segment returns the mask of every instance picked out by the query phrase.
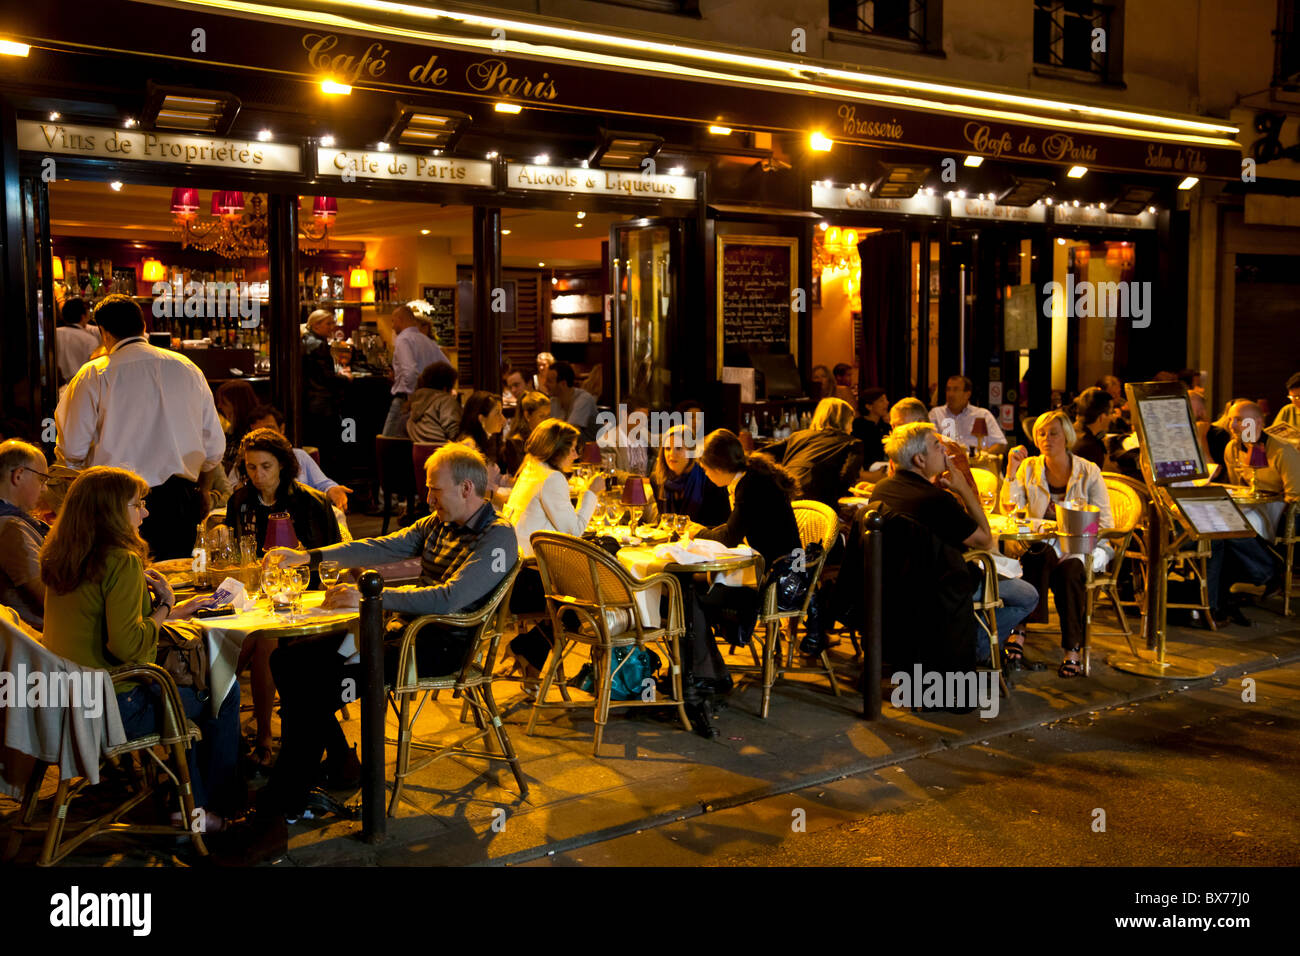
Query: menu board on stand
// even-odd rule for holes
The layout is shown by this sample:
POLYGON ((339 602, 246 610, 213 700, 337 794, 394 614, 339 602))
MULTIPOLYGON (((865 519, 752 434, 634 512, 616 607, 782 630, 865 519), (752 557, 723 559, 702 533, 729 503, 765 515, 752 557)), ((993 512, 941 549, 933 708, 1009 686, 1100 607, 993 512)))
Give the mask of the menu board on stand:
POLYGON ((798 238, 792 237, 721 235, 717 240, 717 299, 718 333, 717 366, 719 376, 723 366, 746 365, 746 355, 751 352, 786 353, 797 359, 798 313, 795 308, 795 289, 797 273, 798 238))

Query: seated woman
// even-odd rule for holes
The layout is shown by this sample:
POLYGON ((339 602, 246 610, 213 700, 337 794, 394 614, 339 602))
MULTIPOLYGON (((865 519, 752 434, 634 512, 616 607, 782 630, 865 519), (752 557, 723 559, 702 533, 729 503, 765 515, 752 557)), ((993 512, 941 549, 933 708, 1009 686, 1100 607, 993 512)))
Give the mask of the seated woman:
POLYGON ((550 397, 541 392, 531 391, 524 394, 518 401, 515 423, 511 430, 502 450, 502 466, 506 474, 515 476, 524 465, 528 440, 535 429, 550 416, 550 397))
POLYGON ((1100 469, 1105 470, 1107 463, 1107 449, 1101 437, 1107 434, 1111 421, 1116 417, 1112 410, 1113 400, 1108 393, 1097 387, 1090 387, 1082 392, 1075 401, 1076 416, 1073 427, 1078 437, 1070 449, 1071 453, 1092 462, 1100 469))
MULTIPOLYGON (((302 549, 309 549, 339 543, 342 539, 334 511, 325 495, 297 481, 299 465, 288 440, 275 430, 263 428, 249 432, 241 444, 237 466, 246 480, 231 496, 224 523, 232 528, 236 540, 243 535, 253 535, 261 548, 265 541, 271 513, 287 512, 302 549)), ((239 667, 249 666, 254 700, 254 717, 257 736, 251 760, 257 770, 266 770, 272 765, 272 712, 275 690, 270 668, 271 641, 246 642, 241 652, 239 667)), ((311 587, 319 587, 319 580, 313 572, 311 587)))
POLYGON ((663 514, 686 514, 692 522, 708 528, 723 524, 731 513, 726 491, 709 480, 694 455, 690 455, 686 446, 686 425, 677 425, 662 435, 660 450, 649 477, 654 496, 655 512, 648 520, 655 520, 663 514))
POLYGON ((498 460, 500 455, 501 437, 506 421, 502 409, 500 396, 486 391, 475 391, 466 401, 460 422, 457 441, 480 453, 488 463, 489 469, 488 496, 490 501, 500 488, 510 487, 510 479, 503 480, 498 460))
MULTIPOLYGON (((46 587, 44 644, 52 651, 82 666, 107 669, 124 664, 156 662, 160 629, 166 620, 186 617, 210 599, 205 595, 175 607, 173 590, 159 572, 145 569, 147 546, 137 531, 148 512, 143 502, 150 488, 142 478, 126 470, 102 466, 85 469, 70 486, 59 517, 41 550, 41 575, 46 587)), ((225 828, 224 818, 240 814, 246 799, 238 772, 239 721, 239 687, 236 681, 214 717, 210 701, 200 698, 192 687, 179 687, 184 713, 200 727, 202 738, 187 753, 196 805, 205 809, 205 830, 215 832, 225 828)), ((159 730, 161 709, 152 685, 127 682, 115 685, 123 729, 129 739, 159 730)))
MULTIPOLYGON (((730 548, 746 543, 763 556, 765 568, 802 547, 791 501, 798 496, 798 482, 781 466, 764 453, 746 454, 738 436, 726 429, 714 431, 705 438, 699 462, 707 478, 717 487, 726 489, 733 506, 726 522, 710 528, 693 527, 697 538, 719 541, 730 548)), ((693 606, 687 608, 688 635, 682 646, 689 717, 704 736, 714 736, 705 705, 709 696, 728 694, 732 683, 710 632, 710 624, 721 628, 732 644, 743 643, 756 618, 759 596, 755 589, 712 586, 707 581, 696 583, 693 606)))
MULTIPOLYGON (((592 476, 580 496, 578 509, 571 503, 567 472, 576 461, 579 432, 574 426, 557 419, 547 419, 533 430, 528 441, 525 458, 502 514, 514 527, 521 559, 534 555, 530 535, 541 529, 581 536, 594 512, 605 484, 603 475, 592 476)), ((540 670, 552 646, 548 623, 519 636, 509 645, 521 662, 526 677, 534 676, 529 669, 540 670)), ((546 606, 540 574, 535 567, 523 567, 516 580, 511 599, 511 610, 516 613, 545 612, 546 606)))
POLYGON ((445 362, 434 362, 422 371, 410 399, 410 414, 407 424, 407 432, 412 441, 440 446, 455 440, 459 433, 462 408, 454 389, 459 377, 457 370, 445 362))
POLYGON ((822 398, 817 405, 810 428, 795 432, 784 440, 767 447, 764 451, 783 466, 799 484, 805 497, 837 509, 839 499, 847 495, 850 486, 858 480, 864 461, 863 443, 850 434, 854 417, 853 407, 840 398, 822 398))
MULTIPOLYGON (((1032 434, 1042 454, 1031 458, 1023 445, 1012 449, 1009 455, 1004 495, 1012 508, 1024 508, 1028 516, 1036 518, 1053 517, 1055 504, 1079 498, 1099 508, 1099 530, 1113 527, 1108 493, 1099 468, 1093 463, 1068 451, 1077 437, 1065 413, 1058 410, 1037 417, 1032 434)), ((1103 570, 1113 556, 1113 549, 1102 540, 1090 556, 1063 555, 1058 544, 1037 543, 1020 557, 1025 579, 1043 594, 1050 585, 1061 620, 1063 659, 1057 673, 1063 678, 1082 674, 1081 655, 1086 605, 1084 556, 1093 562, 1094 570, 1103 570)), ((1013 664, 1023 657, 1024 635, 1012 633, 1004 644, 1004 657, 1013 664)), ((1038 621, 1046 620, 1046 597, 1038 605, 1038 621)))

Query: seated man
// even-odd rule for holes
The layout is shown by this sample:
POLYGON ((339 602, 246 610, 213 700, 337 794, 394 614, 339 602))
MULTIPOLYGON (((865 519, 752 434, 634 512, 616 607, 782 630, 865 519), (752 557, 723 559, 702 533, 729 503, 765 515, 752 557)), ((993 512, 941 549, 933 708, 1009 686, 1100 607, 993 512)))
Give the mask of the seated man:
POLYGON ((970 404, 972 385, 970 378, 956 374, 948 379, 946 387, 946 404, 932 409, 929 414, 929 419, 944 436, 955 440, 964 447, 973 448, 977 446, 984 452, 998 454, 1006 452, 1007 442, 996 417, 988 410, 970 404), (983 431, 982 435, 975 435, 976 430, 983 431), (979 429, 976 422, 983 423, 979 429))
POLYGON ((557 362, 549 367, 546 372, 548 386, 546 390, 552 397, 551 417, 566 421, 579 429, 582 438, 588 441, 596 438, 596 424, 597 408, 594 396, 576 386, 576 374, 568 362, 557 362))
MULTIPOLYGON (((907 515, 926 527, 947 546, 961 552, 970 549, 993 550, 995 541, 976 491, 946 454, 933 425, 926 423, 913 423, 894 428, 886 440, 885 449, 895 467, 895 474, 879 482, 874 489, 870 502, 907 515)), ((1000 579, 998 589, 1005 606, 997 613, 999 640, 1004 644, 1009 634, 1038 604, 1039 596, 1036 588, 1021 579, 1000 579)), ((976 661, 989 661, 991 654, 990 642, 982 629, 977 629, 976 661)), ((982 583, 974 596, 980 596, 982 583)))
POLYGON ((1289 402, 1280 409, 1273 424, 1286 424, 1300 430, 1300 371, 1289 377, 1286 383, 1289 402))
POLYGON ((1253 485, 1262 491, 1280 492, 1285 500, 1245 509, 1252 524, 1261 534, 1253 538, 1214 540, 1208 571, 1211 611, 1217 621, 1224 619, 1249 626, 1249 621, 1230 600, 1230 586, 1238 581, 1264 586, 1264 598, 1278 590, 1282 583, 1277 560, 1268 547, 1276 533, 1285 505, 1300 500, 1300 450, 1263 432, 1263 412, 1257 403, 1240 399, 1232 405, 1227 413, 1229 429, 1233 437, 1224 450, 1224 463, 1228 482, 1237 485, 1253 485), (1252 452, 1258 461, 1261 450, 1265 464, 1251 466, 1252 452), (1257 442, 1246 442, 1246 437, 1255 437, 1257 442))
MULTIPOLYGON (((383 589, 384 610, 410 617, 468 612, 478 609, 519 559, 514 529, 486 500, 487 466, 480 454, 456 442, 440 448, 427 461, 428 504, 434 512, 395 534, 303 552, 278 547, 267 553, 266 562, 286 567, 309 563, 314 570, 324 558, 357 567, 421 556, 422 564, 418 585, 383 589)), ((271 664, 281 701, 282 729, 280 757, 259 805, 262 809, 296 818, 309 805, 308 796, 319 777, 321 756, 327 751, 326 776, 355 771, 355 760, 333 713, 351 697, 346 690, 363 685, 359 656, 345 657, 337 637, 295 643, 272 653, 271 664)), ((416 661, 420 674, 439 675, 458 671, 469 649, 470 634, 460 629, 432 628, 416 637, 416 661)), ((329 589, 323 607, 358 607, 359 591, 352 585, 340 584, 329 589)), ((404 623, 400 618, 388 626, 394 640, 385 645, 385 681, 391 683, 396 675, 398 642, 404 623)))
POLYGON ((39 448, 19 440, 0 442, 0 603, 13 608, 26 624, 38 631, 43 630, 45 588, 40 576, 39 551, 51 526, 32 515, 48 479, 46 458, 39 448))

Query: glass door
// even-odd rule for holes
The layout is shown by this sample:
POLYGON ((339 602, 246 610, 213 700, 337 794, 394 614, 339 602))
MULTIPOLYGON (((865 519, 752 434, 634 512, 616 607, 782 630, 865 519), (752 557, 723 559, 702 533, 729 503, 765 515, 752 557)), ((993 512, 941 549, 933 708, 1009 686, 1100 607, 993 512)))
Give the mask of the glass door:
POLYGON ((652 407, 668 407, 672 402, 673 350, 673 330, 676 326, 682 262, 683 228, 681 219, 641 219, 611 225, 610 240, 611 297, 608 309, 613 340, 614 400, 616 406, 632 393, 649 402, 652 407))

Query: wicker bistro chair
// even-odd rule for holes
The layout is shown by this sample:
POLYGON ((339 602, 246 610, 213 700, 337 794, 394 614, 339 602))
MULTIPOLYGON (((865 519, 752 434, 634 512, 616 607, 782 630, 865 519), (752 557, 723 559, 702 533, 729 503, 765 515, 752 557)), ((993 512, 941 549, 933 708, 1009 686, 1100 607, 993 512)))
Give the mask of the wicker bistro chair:
MULTIPOLYGON (((1120 474, 1105 472, 1103 478, 1109 491, 1113 488, 1123 488, 1136 497, 1141 512, 1132 527, 1130 536, 1122 554, 1128 573, 1132 575, 1134 588, 1134 599, 1129 601, 1120 600, 1121 606, 1134 608, 1140 617, 1145 616, 1148 566, 1147 561, 1147 541, 1150 531, 1149 519, 1151 499, 1144 482, 1120 474)), ((1122 524, 1117 516, 1127 504, 1121 505, 1116 496, 1117 492, 1111 490, 1110 499, 1113 519, 1122 524)), ((1113 601, 1119 598, 1118 589, 1111 592, 1113 601)), ((1117 494, 1127 494, 1122 490, 1117 494)), ((1117 550, 1117 558, 1121 553, 1117 550)))
POLYGON ((1300 529, 1298 525, 1300 517, 1300 502, 1292 502, 1287 505, 1283 515, 1278 535, 1274 540, 1274 544, 1283 549, 1284 575, 1282 592, 1284 616, 1291 616, 1293 612, 1290 607, 1295 581, 1295 546, 1300 543, 1300 529))
POLYGON ((989 637, 991 669, 998 673, 1000 692, 1004 697, 1009 696, 1009 689, 1000 665, 1001 657, 996 612, 997 608, 1004 606, 999 594, 997 568, 992 554, 985 550, 969 550, 962 556, 966 562, 975 564, 980 568, 983 575, 984 586, 980 597, 974 599, 973 606, 977 623, 989 637))
POLYGON ((975 480, 977 494, 982 498, 986 495, 992 495, 995 510, 1001 501, 1001 493, 1002 479, 1001 474, 987 469, 984 465, 972 465, 971 473, 975 480))
POLYGON ((1098 596, 1106 597, 1114 607, 1124 637, 1129 640, 1132 634, 1120 598, 1118 587, 1119 576, 1136 527, 1144 519, 1145 504, 1135 489, 1122 482, 1111 482, 1111 475, 1105 475, 1114 526, 1100 532, 1101 538, 1108 540, 1114 549, 1115 555, 1106 571, 1094 572, 1091 560, 1085 560, 1085 616, 1082 651, 1083 671, 1085 676, 1090 675, 1090 648, 1093 623, 1094 603, 1098 596))
POLYGON ((160 731, 135 738, 103 752, 104 759, 116 766, 124 756, 133 762, 137 784, 126 798, 104 813, 68 832, 67 820, 70 803, 89 785, 86 777, 59 780, 47 824, 33 822, 41 786, 50 764, 37 760, 25 787, 2 860, 8 861, 18 854, 23 833, 44 831, 43 846, 37 862, 42 867, 59 863, 85 842, 102 834, 161 835, 189 837, 198 855, 207 856, 201 825, 194 827, 196 809, 185 751, 202 737, 198 727, 186 718, 176 685, 167 671, 155 664, 127 664, 108 671, 110 687, 112 681, 135 680, 156 685, 162 700, 163 727, 160 731), (142 824, 121 822, 121 818, 155 795, 163 785, 163 777, 177 785, 183 822, 175 824, 142 824), (133 753, 152 761, 152 777, 134 764, 133 753))
POLYGON ((684 730, 691 730, 682 691, 680 639, 685 632, 681 586, 673 575, 661 573, 637 580, 604 550, 577 537, 556 532, 538 531, 531 538, 554 629, 554 646, 549 656, 525 733, 532 735, 540 711, 545 708, 567 709, 593 707, 595 724, 593 754, 598 756, 610 710, 615 707, 676 706, 684 730), (648 643, 659 643, 667 657, 672 697, 611 701, 613 648, 643 646, 648 643), (590 648, 596 681, 594 701, 546 701, 564 657, 580 643, 590 648), (667 620, 660 628, 645 628, 636 604, 635 594, 657 586, 665 587, 669 600, 667 620))
POLYGON ((397 758, 393 790, 387 812, 390 817, 395 814, 407 777, 436 761, 452 754, 508 763, 520 789, 521 798, 528 795, 528 786, 502 720, 492 691, 493 669, 507 611, 509 595, 520 567, 518 561, 490 595, 482 608, 469 613, 421 616, 408 623, 402 634, 395 680, 389 690, 389 702, 398 719, 397 758), (430 693, 436 697, 441 690, 453 690, 455 697, 463 697, 477 728, 476 732, 451 744, 439 746, 414 740, 412 729, 430 693), (474 629, 469 649, 459 673, 428 676, 417 674, 415 636, 429 624, 474 629), (494 740, 500 753, 468 748, 481 740, 494 740), (412 748, 432 753, 413 767, 410 757, 412 748), (411 708, 412 698, 420 698, 413 714, 411 708))
MULTIPOLYGON (((776 680, 788 673, 821 673, 827 675, 834 696, 840 696, 840 689, 827 649, 820 653, 821 666, 794 666, 798 627, 805 621, 809 605, 816 591, 829 549, 839 532, 839 519, 833 510, 821 502, 810 500, 797 500, 792 503, 803 548, 810 548, 814 544, 821 544, 821 552, 809 566, 810 583, 800 608, 787 611, 778 608, 775 584, 769 585, 760 597, 760 609, 754 632, 750 639, 750 650, 756 664, 731 666, 737 673, 754 673, 760 675, 762 687, 761 717, 766 719, 770 706, 771 692, 776 680), (788 648, 785 665, 781 663, 781 634, 784 629, 787 633, 788 648), (754 647, 756 640, 761 647, 761 652, 754 647)), ((759 565, 757 572, 759 579, 763 578, 763 569, 759 565)))

